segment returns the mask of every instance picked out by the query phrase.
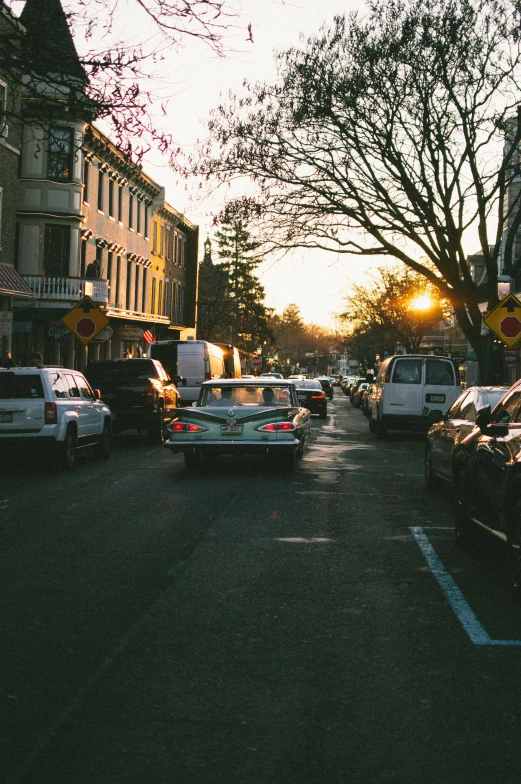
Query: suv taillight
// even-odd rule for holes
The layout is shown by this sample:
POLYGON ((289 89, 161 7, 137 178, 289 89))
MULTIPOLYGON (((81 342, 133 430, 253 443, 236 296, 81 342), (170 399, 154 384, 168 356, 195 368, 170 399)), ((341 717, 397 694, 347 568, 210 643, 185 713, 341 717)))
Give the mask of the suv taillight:
POLYGON ((57 424, 58 421, 57 416, 57 408, 56 403, 51 402, 47 402, 45 405, 45 424, 57 424))
POLYGON ((207 381, 211 380, 211 374, 210 372, 206 372, 205 375, 205 381, 207 381))
POLYGON ((145 391, 146 399, 147 403, 151 403, 155 404, 158 398, 158 394, 153 384, 149 382, 146 386, 145 391))

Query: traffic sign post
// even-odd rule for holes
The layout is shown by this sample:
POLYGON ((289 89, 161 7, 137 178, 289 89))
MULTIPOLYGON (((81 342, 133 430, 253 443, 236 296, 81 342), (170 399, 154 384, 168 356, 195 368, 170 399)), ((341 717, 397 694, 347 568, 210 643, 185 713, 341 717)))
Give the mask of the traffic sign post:
POLYGON ((521 301, 511 293, 495 307, 483 320, 489 329, 509 347, 513 347, 521 338, 521 301))
POLYGON ((66 327, 85 345, 86 345, 102 331, 106 327, 109 322, 108 318, 94 302, 86 295, 82 300, 69 311, 61 320, 66 327))

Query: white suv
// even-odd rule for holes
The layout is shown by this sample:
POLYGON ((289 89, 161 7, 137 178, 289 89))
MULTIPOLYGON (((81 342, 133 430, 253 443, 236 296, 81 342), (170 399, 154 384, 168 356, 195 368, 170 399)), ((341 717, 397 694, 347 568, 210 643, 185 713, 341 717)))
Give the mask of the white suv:
POLYGON ((94 446, 97 456, 108 459, 110 452, 111 422, 111 411, 99 398, 98 392, 93 390, 83 375, 75 370, 59 367, 25 367, 21 368, 0 369, 0 449, 46 447, 55 451, 63 468, 70 471, 74 468, 78 449, 94 446))

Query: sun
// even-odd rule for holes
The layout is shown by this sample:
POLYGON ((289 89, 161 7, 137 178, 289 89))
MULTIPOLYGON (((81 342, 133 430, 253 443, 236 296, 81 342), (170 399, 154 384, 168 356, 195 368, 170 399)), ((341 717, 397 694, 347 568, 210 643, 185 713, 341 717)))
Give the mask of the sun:
POLYGON ((410 303, 410 308, 416 310, 427 310, 433 307, 434 302, 428 294, 421 294, 412 299, 410 303))

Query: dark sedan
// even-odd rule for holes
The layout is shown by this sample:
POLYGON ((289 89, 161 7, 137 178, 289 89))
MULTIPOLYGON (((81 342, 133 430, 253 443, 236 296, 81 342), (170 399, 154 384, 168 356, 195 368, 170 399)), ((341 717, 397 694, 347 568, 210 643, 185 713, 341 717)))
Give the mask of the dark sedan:
POLYGON ((294 381, 297 392, 299 404, 309 410, 311 414, 317 414, 322 418, 326 418, 327 414, 327 400, 321 384, 318 379, 304 379, 294 381))
POLYGON ((325 394, 328 399, 333 399, 333 386, 329 377, 318 377, 317 379, 320 383, 325 394))
POLYGON ((455 528, 457 542, 462 545, 467 542, 476 525, 494 535, 507 544, 509 557, 509 578, 514 595, 519 598, 521 591, 521 380, 512 387, 491 412, 490 406, 480 409, 476 418, 477 427, 456 448, 454 458, 455 528))
POLYGON ((452 481, 453 475, 453 458, 456 446, 474 430, 477 411, 489 404, 492 409, 496 404, 508 391, 508 387, 474 386, 462 392, 445 414, 440 411, 431 411, 430 415, 435 421, 427 435, 424 466, 425 483, 428 488, 434 487, 439 480, 452 481))

